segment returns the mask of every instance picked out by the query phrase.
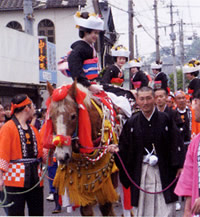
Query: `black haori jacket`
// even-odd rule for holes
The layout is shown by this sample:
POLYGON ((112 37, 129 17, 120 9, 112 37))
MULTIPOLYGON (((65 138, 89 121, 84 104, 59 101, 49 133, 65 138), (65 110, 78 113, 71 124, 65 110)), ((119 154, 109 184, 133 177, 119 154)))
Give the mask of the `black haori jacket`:
POLYGON ((86 42, 82 40, 81 40, 74 42, 71 46, 72 50, 68 58, 69 68, 73 81, 76 77, 78 79, 76 80, 84 86, 88 87, 90 86, 90 82, 85 75, 85 73, 83 70, 83 65, 84 61, 88 59, 92 59, 94 56, 94 52, 92 47, 86 42))
MULTIPOLYGON (((162 88, 163 89, 167 91, 168 94, 168 80, 167 76, 164 72, 160 72, 155 78, 154 81, 161 81, 161 87, 159 88, 158 89, 162 88)), ((156 89, 158 88, 154 87, 154 89, 156 89)))
MULTIPOLYGON (((183 144, 180 139, 180 134, 177 129, 165 113, 156 111, 158 110, 156 109, 150 121, 153 131, 153 136, 155 147, 157 153, 158 159, 158 166, 159 168, 162 186, 163 189, 167 187, 175 178, 178 168, 182 168, 183 160, 184 157, 183 144)), ((144 146, 146 146, 144 143, 145 138, 145 134, 143 125, 146 120, 141 111, 131 117, 126 123, 123 128, 119 141, 119 153, 132 179, 140 186, 142 164, 144 153, 144 146)), ((134 186, 129 180, 126 175, 119 161, 117 156, 115 156, 116 163, 119 168, 120 172, 120 180, 127 189, 131 185, 131 202, 133 206, 138 206, 139 193, 139 189, 134 186)), ((164 192, 164 196, 166 203, 176 202, 177 196, 173 193, 175 185, 175 183, 170 189, 164 192)))
POLYGON ((149 81, 147 77, 144 72, 140 70, 140 71, 137 72, 135 76, 131 79, 132 83, 132 88, 135 89, 136 89, 133 84, 135 84, 132 82, 139 82, 137 81, 141 82, 141 86, 139 88, 144 86, 148 86, 149 81))
POLYGON ((188 86, 188 94, 192 95, 193 98, 195 94, 200 88, 200 79, 199 78, 195 78, 191 81, 190 82, 188 86))
POLYGON ((123 79, 124 77, 123 72, 122 75, 120 75, 121 73, 120 69, 114 64, 110 66, 109 66, 106 70, 101 80, 101 83, 104 84, 111 84, 112 82, 111 83, 112 78, 119 78, 123 79))

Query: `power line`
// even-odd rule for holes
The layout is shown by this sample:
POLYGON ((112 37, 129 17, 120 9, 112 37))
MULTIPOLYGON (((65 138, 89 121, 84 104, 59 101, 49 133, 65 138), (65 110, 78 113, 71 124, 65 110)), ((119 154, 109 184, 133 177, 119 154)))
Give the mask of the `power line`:
MULTIPOLYGON (((188 0, 187 0, 188 8, 190 19, 192 24, 192 19, 190 5, 188 0)), ((192 31, 193 29, 193 24, 192 26, 192 31)))
MULTIPOLYGON (((155 41, 155 39, 146 29, 141 23, 136 16, 135 18, 137 21, 141 26, 149 37, 155 41)), ((164 47, 160 45, 162 44, 158 45, 162 48, 164 47)))
POLYGON ((108 2, 109 5, 117 9, 126 13, 129 13, 129 11, 116 6, 117 5, 111 4, 113 3, 108 2))

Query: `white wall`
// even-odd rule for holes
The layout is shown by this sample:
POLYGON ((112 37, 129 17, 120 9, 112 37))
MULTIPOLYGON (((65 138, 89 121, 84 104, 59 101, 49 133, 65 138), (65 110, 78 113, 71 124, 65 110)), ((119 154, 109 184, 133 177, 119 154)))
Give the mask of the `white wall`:
MULTIPOLYGON (((55 35, 56 45, 56 53, 57 61, 69 51, 70 49, 71 44, 78 39, 78 31, 75 27, 75 25, 73 17, 76 12, 76 9, 55 9, 57 10, 51 9, 50 9, 43 11, 39 10, 34 12, 35 17, 34 28, 34 34, 38 35, 38 31, 37 28, 40 21, 44 19, 49 19, 54 23, 56 36, 55 35)), ((57 86, 61 86, 62 84, 72 82, 71 78, 69 78, 65 77, 62 73, 58 71, 57 76, 57 86)))
MULTIPOLYGON (((54 23, 56 36, 55 35, 56 43, 56 53, 57 63, 61 56, 64 56, 70 49, 71 44, 77 40, 79 39, 78 33, 78 29, 75 26, 74 18, 73 17, 77 10, 76 8, 58 8, 56 9, 34 10, 34 36, 38 36, 38 25, 41 20, 45 19, 49 19, 54 23)), ((23 11, 9 11, 5 12, 0 12, 0 28, 5 26, 11 21, 15 21, 19 22, 22 26, 22 29, 24 29, 24 18, 23 11)), ((63 84, 63 83, 67 83, 71 82, 71 78, 68 78, 61 74, 63 73, 58 72, 57 77, 57 85, 59 86, 63 84)), ((87 5, 83 10, 85 11, 92 12, 94 11, 92 2, 93 1, 89 0, 87 1, 87 5)), ((35 81, 36 77, 32 80, 35 81)), ((37 58, 36 62, 37 60, 38 62, 38 56, 37 58)), ((7 71, 7 68, 3 68, 6 69, 7 71)), ((1 34, 0 37, 1 39, 1 34)), ((39 76, 39 71, 38 74, 39 76)))
MULTIPOLYGON (((34 30, 34 35, 37 36, 38 34, 38 25, 41 20, 45 19, 49 19, 54 23, 55 27, 55 31, 56 35, 55 34, 56 44, 56 53, 57 63, 61 56, 64 56, 70 49, 71 44, 79 38, 78 35, 78 31, 75 27, 73 16, 76 13, 77 9, 73 8, 69 8, 65 9, 61 8, 62 9, 54 9, 38 10, 34 10, 34 22, 33 26, 34 30)), ((15 21, 19 22, 22 26, 22 29, 24 29, 24 18, 23 11, 8 11, 6 12, 1 12, 0 15, 0 27, 4 27, 11 21, 15 21)), ((71 82, 71 78, 68 78, 63 75, 59 72, 58 71, 57 82, 58 87, 64 83, 67 83, 71 82)))
POLYGON ((38 53, 38 40, 37 38, 15 30, 7 28, 0 28, 0 81, 4 81, 22 83, 30 83, 39 84, 39 73, 38 68, 39 70, 38 53))

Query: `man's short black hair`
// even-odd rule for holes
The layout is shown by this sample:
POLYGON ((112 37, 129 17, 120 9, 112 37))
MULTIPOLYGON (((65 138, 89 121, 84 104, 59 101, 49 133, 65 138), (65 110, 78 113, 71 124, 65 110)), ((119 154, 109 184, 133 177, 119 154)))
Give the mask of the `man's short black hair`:
POLYGON ((139 94, 139 92, 151 92, 153 97, 155 97, 155 93, 153 89, 152 88, 147 86, 144 86, 140 88, 137 90, 137 97, 139 94))
MULTIPOLYGON (((14 96, 11 102, 14 104, 19 104, 25 100, 28 96, 25 94, 21 94, 14 96)), ((26 106, 22 106, 24 107, 16 108, 15 107, 14 113, 18 113, 22 111, 26 106)))
POLYGON ((168 95, 168 93, 166 89, 160 88, 158 89, 154 89, 154 92, 161 90, 165 92, 166 95, 168 95))

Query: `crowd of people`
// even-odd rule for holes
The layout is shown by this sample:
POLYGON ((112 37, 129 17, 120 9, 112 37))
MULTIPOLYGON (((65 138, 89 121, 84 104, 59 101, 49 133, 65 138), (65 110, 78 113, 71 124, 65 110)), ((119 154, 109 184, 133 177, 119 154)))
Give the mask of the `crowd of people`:
MULTIPOLYGON (((124 76, 123 66, 127 63, 131 75, 130 80, 132 87, 131 94, 135 101, 131 115, 126 115, 126 119, 119 137, 119 144, 111 144, 107 149, 115 155, 115 162, 119 170, 120 192, 124 216, 131 216, 131 210, 135 216, 158 216, 169 217, 176 216, 176 204, 179 195, 186 197, 184 217, 188 217, 194 214, 200 214, 200 197, 199 193, 200 183, 200 151, 199 147, 200 117, 200 81, 197 77, 200 69, 200 61, 192 60, 183 67, 183 72, 190 81, 187 94, 182 89, 171 93, 168 83, 167 75, 162 70, 162 62, 157 61, 151 65, 153 76, 141 70, 142 64, 139 59, 133 59, 128 62, 129 52, 123 45, 114 46, 111 51, 114 62, 105 69, 100 78, 98 74, 98 59, 94 44, 97 40, 99 32, 103 30, 104 24, 101 18, 96 15, 85 12, 78 12, 75 16, 75 21, 79 29, 80 40, 72 44, 70 53, 67 59, 68 65, 67 71, 73 79, 89 89, 93 94, 97 94, 104 90, 115 93, 123 90, 124 76), (120 156, 130 176, 128 177, 118 157, 120 156), (128 196, 130 204, 126 205, 128 196)), ((43 182, 39 183, 34 189, 29 190, 39 182, 41 176, 42 166, 46 159, 48 150, 43 147, 43 132, 42 127, 45 121, 44 114, 46 110, 35 110, 32 100, 25 94, 14 96, 9 107, 7 105, 5 110, 0 104, 0 189, 1 191, 5 185, 6 191, 14 193, 7 196, 6 205, 14 201, 14 205, 5 208, 6 215, 24 216, 25 202, 28 206, 29 215, 42 216, 44 212, 43 197, 43 182), (27 192, 22 194, 17 192, 27 192)), ((46 199, 55 201, 56 206, 52 213, 62 212, 57 191, 52 185, 52 181, 55 175, 57 164, 54 157, 53 165, 49 165, 48 169, 50 178, 50 192, 54 197, 50 196, 46 199)), ((126 90, 122 96, 127 97, 126 90)))

